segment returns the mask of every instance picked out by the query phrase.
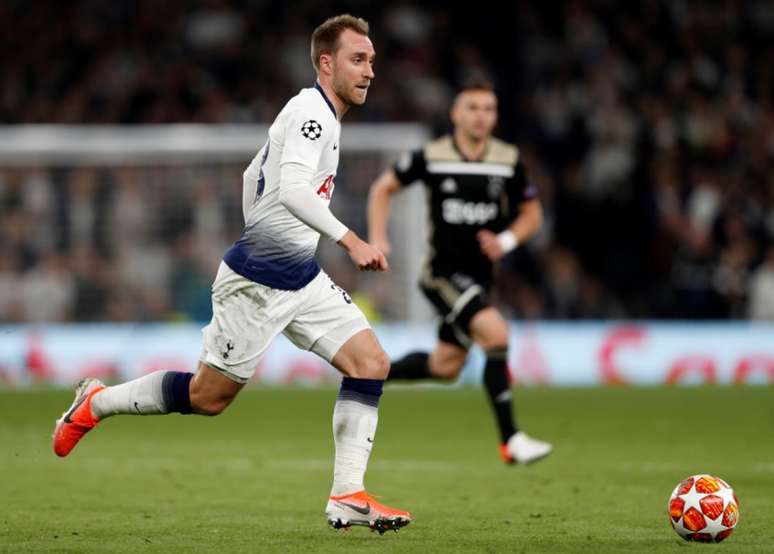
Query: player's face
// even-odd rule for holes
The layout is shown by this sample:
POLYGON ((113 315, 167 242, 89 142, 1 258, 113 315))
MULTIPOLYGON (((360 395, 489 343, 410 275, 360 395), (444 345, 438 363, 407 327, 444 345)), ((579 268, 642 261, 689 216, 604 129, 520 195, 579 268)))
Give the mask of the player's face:
POLYGON ((348 105, 361 105, 365 102, 368 88, 374 76, 373 66, 375 53, 372 43, 368 37, 347 29, 339 36, 339 47, 333 59, 333 74, 332 85, 335 93, 348 105))
POLYGON ((490 136, 497 122, 497 100, 494 92, 483 90, 468 90, 460 93, 455 101, 451 114, 455 128, 475 140, 484 140, 490 136))

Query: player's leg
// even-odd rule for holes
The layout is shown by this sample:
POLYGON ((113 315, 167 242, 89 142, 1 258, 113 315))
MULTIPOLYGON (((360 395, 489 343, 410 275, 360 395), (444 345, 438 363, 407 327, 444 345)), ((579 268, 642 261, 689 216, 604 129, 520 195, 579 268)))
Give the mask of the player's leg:
POLYGON ((389 381, 407 380, 412 381, 427 379, 446 381, 452 381, 457 378, 467 358, 468 349, 458 344, 440 340, 432 352, 413 352, 392 363, 388 377, 389 381))
POLYGON ((415 351, 409 353, 398 359, 392 362, 388 377, 389 381, 412 381, 423 380, 432 378, 429 365, 430 353, 423 351, 415 351))
POLYGON ((428 368, 431 378, 438 380, 453 381, 458 377, 461 370, 464 365, 468 355, 468 349, 458 344, 440 340, 437 344, 435 348, 430 354, 428 360, 428 368))
MULTIPOLYGON (((405 380, 413 381, 427 379, 451 380, 457 377, 465 361, 470 343, 470 339, 462 335, 450 322, 458 312, 468 301, 465 288, 461 288, 451 279, 433 275, 430 267, 426 267, 421 278, 421 290, 443 320, 439 328, 439 340, 433 352, 414 351, 392 362, 388 378, 390 381, 405 380)), ((469 288, 471 284, 465 283, 469 288)))
POLYGON ((484 351, 486 358, 483 376, 483 384, 493 408, 501 438, 501 444, 505 444, 518 430, 513 416, 511 391, 507 365, 508 331, 507 323, 496 309, 488 307, 475 314, 470 323, 470 331, 473 339, 484 351))
POLYGON ((300 348, 311 350, 337 368, 344 375, 333 413, 333 431, 335 447, 334 478, 326 513, 329 523, 336 528, 346 528, 352 525, 366 525, 381 532, 402 527, 410 521, 410 513, 383 505, 365 493, 364 476, 375 439, 378 420, 378 406, 384 382, 389 370, 389 359, 379 344, 365 317, 345 292, 334 284, 327 275, 322 274, 310 284, 308 294, 312 300, 284 331, 285 335, 300 348))
POLYGON ((493 409, 501 438, 501 455, 504 461, 509 462, 529 463, 547 456, 551 451, 551 445, 530 437, 518 429, 514 415, 512 396, 507 364, 509 330, 507 323, 498 310, 488 306, 476 313, 472 318, 469 325, 471 337, 483 350, 486 356, 483 379, 483 383, 493 409))
POLYGON ((375 438, 378 419, 378 407, 384 380, 389 370, 389 361, 370 329, 365 329, 358 332, 345 343, 334 356, 331 362, 343 375, 333 414, 333 428, 336 456, 331 496, 344 496, 364 490, 364 477, 371 451, 375 438))
POLYGON ((389 371, 389 359, 370 329, 364 329, 353 336, 340 348, 330 362, 344 375, 334 409, 333 424, 335 448, 334 477, 326 514, 331 525, 338 528, 356 524, 364 524, 381 531, 403 527, 411 521, 410 512, 389 507, 378 502, 365 492, 364 477, 376 434, 378 419, 378 405, 384 381, 389 371))
POLYGON ((100 419, 120 414, 135 415, 149 415, 175 413, 214 416, 223 412, 232 402, 247 381, 228 377, 225 372, 200 361, 195 374, 182 372, 166 371, 157 371, 132 381, 111 387, 107 387, 92 397, 92 412, 100 419))
POLYGON ((94 428, 101 420, 114 415, 148 415, 173 413, 211 415, 218 415, 228 406, 253 373, 258 359, 289 318, 292 302, 275 296, 288 295, 287 291, 276 291, 248 280, 230 270, 225 264, 221 264, 213 288, 213 319, 204 330, 204 347, 196 375, 187 372, 157 371, 119 385, 107 387, 96 379, 87 379, 78 384, 74 403, 56 423, 53 439, 54 450, 58 456, 66 456, 87 432, 94 428))
POLYGON ((228 378, 219 371, 200 361, 195 374, 169 371, 158 371, 120 385, 109 387, 95 395, 92 400, 92 410, 99 419, 121 414, 138 415, 149 415, 173 413, 208 415, 218 415, 230 404, 244 385, 228 378))
POLYGON ((146 415, 176 412, 187 414, 192 412, 189 393, 189 387, 193 374, 185 372, 167 371, 157 371, 134 380, 112 387, 107 387, 98 379, 84 379, 77 385, 75 400, 71 406, 56 423, 53 439, 53 447, 56 454, 61 457, 67 456, 85 434, 92 430, 104 418, 118 414, 146 415))
POLYGON ((58 456, 66 456, 84 435, 96 426, 98 422, 108 417, 120 414, 135 415, 150 415, 171 413, 217 415, 231 402, 243 385, 233 382, 201 362, 197 374, 173 371, 157 371, 131 381, 107 388, 98 379, 87 379, 78 384, 74 403, 57 422, 54 434, 54 449, 58 456))
MULTIPOLYGON (((437 345, 431 353, 418 351, 409 353, 391 364, 388 381, 408 380, 413 381, 427 379, 450 381, 456 379, 467 358, 468 349, 456 341, 452 342, 448 339, 444 340, 444 334, 442 330, 437 345)), ((442 329, 447 325, 443 324, 442 329)))

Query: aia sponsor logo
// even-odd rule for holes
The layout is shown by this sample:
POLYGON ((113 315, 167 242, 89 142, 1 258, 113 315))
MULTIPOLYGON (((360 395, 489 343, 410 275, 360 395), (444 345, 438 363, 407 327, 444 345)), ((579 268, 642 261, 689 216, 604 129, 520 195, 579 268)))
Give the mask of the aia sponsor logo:
POLYGON ((316 192, 317 195, 325 200, 330 201, 331 199, 334 187, 333 179, 333 175, 329 175, 323 182, 319 187, 316 192))

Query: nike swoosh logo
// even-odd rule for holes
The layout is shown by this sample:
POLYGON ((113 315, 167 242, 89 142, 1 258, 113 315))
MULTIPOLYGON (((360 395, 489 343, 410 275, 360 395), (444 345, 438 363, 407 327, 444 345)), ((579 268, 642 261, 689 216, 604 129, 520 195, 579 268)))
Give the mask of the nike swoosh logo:
POLYGON ((367 441, 371 443, 373 443, 374 442, 372 438, 367 437, 367 441))
POLYGON ((67 413, 64 417, 64 422, 67 423, 71 423, 71 417, 70 417, 79 406, 83 403, 87 396, 86 394, 83 394, 78 400, 75 404, 67 413))
POLYGON ((142 413, 140 409, 137 401, 135 401, 134 404, 134 406, 138 414, 142 415, 142 413))
POLYGON ((338 145, 334 145, 333 150, 337 150, 338 149, 338 145))
POLYGON ((371 511, 369 502, 364 507, 360 507, 349 503, 339 501, 339 505, 340 504, 347 507, 361 514, 366 515, 371 511))
POLYGON ((502 402, 511 401, 512 399, 512 392, 509 388, 498 395, 495 399, 496 402, 502 402))

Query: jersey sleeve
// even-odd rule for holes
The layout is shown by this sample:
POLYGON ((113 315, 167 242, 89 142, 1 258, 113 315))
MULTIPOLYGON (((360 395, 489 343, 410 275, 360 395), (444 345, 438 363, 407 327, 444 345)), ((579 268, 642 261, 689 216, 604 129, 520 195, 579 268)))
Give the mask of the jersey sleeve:
POLYGON ((514 165, 514 175, 507 180, 506 185, 509 206, 512 214, 517 214, 521 203, 538 198, 538 191, 536 186, 529 181, 526 169, 523 162, 520 160, 514 165))
POLYGON ((313 173, 317 171, 325 145, 329 142, 335 131, 334 124, 311 109, 299 108, 288 114, 284 123, 284 131, 285 137, 283 150, 280 162, 280 166, 290 163, 297 163, 311 169, 313 173))
POLYGON ((425 180, 427 173, 426 163, 423 150, 420 150, 404 153, 394 166, 393 169, 402 186, 406 186, 410 185, 416 181, 425 180))

